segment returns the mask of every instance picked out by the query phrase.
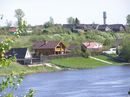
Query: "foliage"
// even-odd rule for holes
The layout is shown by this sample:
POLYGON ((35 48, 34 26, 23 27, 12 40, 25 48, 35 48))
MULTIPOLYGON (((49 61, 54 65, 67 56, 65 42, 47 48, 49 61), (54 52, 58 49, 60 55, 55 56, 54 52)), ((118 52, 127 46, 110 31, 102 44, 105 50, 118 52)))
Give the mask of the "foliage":
POLYGON ((44 23, 44 27, 46 28, 50 27, 54 25, 54 20, 51 16, 50 19, 48 22, 44 23))
POLYGON ((70 24, 74 24, 75 23, 75 19, 73 17, 69 17, 68 19, 67 17, 67 23, 70 24))
POLYGON ((72 49, 70 53, 74 55, 80 55, 81 53, 81 49, 77 48, 73 49, 72 49))
POLYGON ((81 55, 82 53, 82 57, 87 58, 91 55, 91 52, 88 50, 83 51, 85 52, 82 51, 81 55))
POLYGON ((130 28, 130 14, 126 16, 128 17, 126 18, 127 22, 127 23, 129 26, 130 28))
POLYGON ((69 24, 73 24, 77 25, 80 24, 80 20, 76 17, 77 18, 70 17, 68 18, 67 19, 67 23, 69 24))
POLYGON ((76 25, 80 24, 80 22, 78 18, 76 16, 75 20, 75 24, 78 24, 76 25))
MULTIPOLYGON (((4 38, 0 44, 0 64, 2 67, 10 65, 15 58, 13 57, 15 56, 6 56, 6 52, 8 52, 8 49, 9 51, 13 42, 14 44, 15 38, 18 38, 23 31, 25 31, 25 28, 26 26, 24 21, 23 23, 21 17, 23 16, 17 13, 19 13, 19 10, 16 10, 16 13, 18 17, 17 16, 18 20, 20 17, 19 23, 18 32, 17 30, 16 37, 12 37, 13 38, 7 37, 5 39, 4 38)), ((21 82, 23 77, 21 75, 17 75, 17 76, 13 74, 9 74, 11 75, 7 76, 7 78, 3 80, 2 81, 0 85, 0 93, 3 92, 4 92, 4 95, 2 96, 7 97, 13 97, 15 96, 11 93, 6 93, 5 90, 10 87, 14 88, 12 89, 17 89, 17 85, 18 87, 21 82)), ((28 96, 28 97, 32 97, 33 95, 32 93, 32 96, 28 96)), ((28 92, 31 93, 33 92, 28 92)))
POLYGON ((21 10, 23 9, 16 9, 15 12, 15 17, 16 17, 18 22, 18 26, 20 26, 20 24, 22 20, 22 19, 25 15, 23 11, 21 10))
POLYGON ((33 97, 33 94, 36 92, 32 89, 29 89, 29 92, 23 97, 33 97))
MULTIPOLYGON (((16 90, 21 83, 23 79, 22 73, 20 76, 18 76, 16 75, 12 73, 12 74, 9 75, 5 78, 7 79, 3 79, 0 85, 0 92, 1 92, 9 88, 12 88, 16 90)), ((8 95, 7 93, 6 95, 8 95)), ((9 92, 9 94, 10 94, 10 93, 9 92)))
POLYGON ((129 39, 130 41, 130 36, 128 36, 124 38, 122 47, 120 55, 121 56, 129 62, 130 62, 130 44, 129 39))

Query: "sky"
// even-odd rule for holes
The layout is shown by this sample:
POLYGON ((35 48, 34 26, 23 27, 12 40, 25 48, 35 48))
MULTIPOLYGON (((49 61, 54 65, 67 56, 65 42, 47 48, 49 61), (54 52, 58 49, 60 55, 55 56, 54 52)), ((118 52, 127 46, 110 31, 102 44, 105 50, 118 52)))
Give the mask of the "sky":
POLYGON ((81 23, 86 24, 90 24, 94 22, 95 23, 99 24, 103 24, 103 11, 106 11, 107 15, 107 18, 106 23, 109 24, 118 24, 116 23, 122 24, 126 24, 126 17, 129 13, 130 15, 130 0, 0 0, 0 14, 3 14, 3 18, 4 19, 0 20, 0 25, 6 25, 6 21, 12 21, 12 22, 14 25, 17 20, 14 16, 15 14, 15 10, 18 9, 22 9, 25 14, 24 18, 27 22, 27 24, 35 25, 39 25, 43 24, 48 21, 49 21, 49 17, 51 17, 54 19, 54 23, 61 24, 67 23, 67 18, 70 17, 77 17, 80 21, 81 23))

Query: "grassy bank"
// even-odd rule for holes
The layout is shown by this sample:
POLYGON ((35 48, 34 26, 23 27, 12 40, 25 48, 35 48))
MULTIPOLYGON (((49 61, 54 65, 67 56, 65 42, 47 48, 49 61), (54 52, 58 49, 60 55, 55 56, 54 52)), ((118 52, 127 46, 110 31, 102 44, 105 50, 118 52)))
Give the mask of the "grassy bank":
POLYGON ((30 67, 18 64, 19 63, 14 63, 8 66, 2 67, 0 67, 0 75, 7 75, 11 73, 12 73, 12 71, 16 73, 21 73, 28 74, 40 72, 49 72, 56 71, 56 69, 50 67, 40 66, 34 67, 30 67))
MULTIPOLYGON (((108 66, 111 64, 104 63, 90 58, 76 57, 74 58, 69 58, 55 59, 50 61, 52 62, 50 63, 55 64, 59 66, 68 68, 81 69, 90 68, 94 68, 102 66, 108 66)), ((116 65, 118 64, 114 64, 114 61, 113 64, 110 65, 116 65)))
POLYGON ((94 57, 97 58, 110 62, 114 64, 120 64, 118 62, 114 61, 109 57, 103 55, 99 55, 94 57))

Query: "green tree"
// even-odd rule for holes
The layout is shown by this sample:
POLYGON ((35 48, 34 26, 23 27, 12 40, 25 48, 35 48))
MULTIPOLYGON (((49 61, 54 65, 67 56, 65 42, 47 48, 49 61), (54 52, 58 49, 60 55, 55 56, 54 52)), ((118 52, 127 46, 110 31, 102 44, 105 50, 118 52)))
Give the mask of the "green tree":
POLYGON ((130 27, 130 15, 127 15, 126 21, 127 19, 127 23, 130 27))
POLYGON ((15 17, 16 17, 18 22, 18 26, 19 26, 22 19, 25 15, 23 11, 21 10, 23 9, 16 9, 15 12, 15 17))
POLYGON ((75 19, 73 17, 69 17, 68 19, 67 17, 67 23, 70 24, 74 24, 75 23, 75 19))
POLYGON ((130 37, 128 36, 124 38, 122 47, 120 55, 121 56, 127 61, 130 62, 130 44, 129 40, 130 42, 130 37))
POLYGON ((76 25, 80 24, 80 21, 76 16, 75 20, 75 24, 78 24, 76 25))
POLYGON ((54 24, 54 20, 51 16, 49 20, 50 21, 45 22, 44 25, 45 28, 52 27, 54 24))
POLYGON ((70 24, 76 24, 76 25, 80 24, 80 20, 76 17, 77 18, 70 17, 68 18, 67 19, 67 23, 70 24))

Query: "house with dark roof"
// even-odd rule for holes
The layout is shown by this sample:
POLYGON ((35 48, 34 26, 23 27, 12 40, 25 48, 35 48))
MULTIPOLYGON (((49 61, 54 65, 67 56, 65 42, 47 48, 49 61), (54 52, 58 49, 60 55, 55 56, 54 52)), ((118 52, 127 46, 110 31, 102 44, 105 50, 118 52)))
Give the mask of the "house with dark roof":
POLYGON ((15 56, 18 63, 19 61, 19 63, 24 65, 28 64, 32 64, 32 58, 31 54, 28 49, 29 48, 13 48, 9 50, 6 54, 7 57, 15 56))
POLYGON ((112 31, 115 32, 126 31, 126 29, 124 25, 122 24, 111 24, 113 25, 109 25, 112 31))
POLYGON ((80 30, 83 31, 93 30, 97 28, 98 24, 63 24, 63 27, 66 28, 70 29, 72 32, 80 32, 80 30))
POLYGON ((97 28, 97 30, 102 31, 107 31, 105 32, 110 31, 111 31, 111 27, 108 25, 98 25, 97 28))
POLYGON ((48 55, 61 54, 65 54, 66 52, 66 47, 63 42, 57 41, 41 41, 37 42, 34 42, 33 47, 34 52, 35 50, 35 55, 39 55, 37 56, 42 55, 48 55))

